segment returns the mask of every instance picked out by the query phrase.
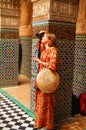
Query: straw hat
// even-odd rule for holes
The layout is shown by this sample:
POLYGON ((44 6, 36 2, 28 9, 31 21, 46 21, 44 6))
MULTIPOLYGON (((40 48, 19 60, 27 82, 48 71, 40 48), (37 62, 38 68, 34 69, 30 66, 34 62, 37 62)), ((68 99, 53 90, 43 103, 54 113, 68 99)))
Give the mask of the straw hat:
POLYGON ((43 69, 38 73, 38 74, 36 78, 36 81, 38 86, 40 90, 41 91, 45 93, 51 93, 55 91, 59 86, 60 81, 60 77, 59 77, 58 73, 54 72, 51 70, 47 68, 43 69))

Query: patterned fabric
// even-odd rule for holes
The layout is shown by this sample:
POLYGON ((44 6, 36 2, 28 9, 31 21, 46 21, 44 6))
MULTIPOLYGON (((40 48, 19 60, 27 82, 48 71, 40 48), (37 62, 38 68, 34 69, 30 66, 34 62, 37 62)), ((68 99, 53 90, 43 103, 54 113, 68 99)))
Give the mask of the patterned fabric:
MULTIPOLYGON (((38 89, 36 89, 36 95, 35 104, 36 102, 35 107, 35 122, 34 126, 35 128, 39 128, 44 127, 48 129, 53 129, 54 127, 54 114, 55 100, 54 93, 44 93, 42 92, 38 89)), ((48 64, 48 68, 53 69, 51 70, 56 71, 56 67, 58 55, 56 48, 52 47, 49 48, 49 49, 42 51, 41 56, 41 61, 49 63, 48 64)), ((42 69, 45 67, 43 65, 39 65, 38 72, 42 69)))

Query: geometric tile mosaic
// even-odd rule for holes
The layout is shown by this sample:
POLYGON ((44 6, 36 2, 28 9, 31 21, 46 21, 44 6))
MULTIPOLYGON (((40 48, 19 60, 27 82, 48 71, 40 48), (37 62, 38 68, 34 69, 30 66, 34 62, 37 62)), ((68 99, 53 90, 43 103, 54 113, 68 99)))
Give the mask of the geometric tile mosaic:
POLYGON ((18 81, 18 39, 1 39, 0 48, 0 75, 1 73, 0 78, 0 87, 3 87, 13 85, 17 85, 18 81))
POLYGON ((74 50, 75 44, 74 42, 66 41, 67 42, 63 41, 59 41, 58 44, 59 55, 59 59, 57 67, 57 72, 59 73, 60 77, 60 85, 55 94, 56 100, 55 116, 55 120, 57 123, 57 120, 60 120, 71 116, 71 112, 72 100, 72 91, 73 81, 73 77, 74 61, 74 50))
POLYGON ((86 36, 77 36, 76 38, 75 53, 74 68, 74 74, 73 89, 73 94, 78 98, 80 94, 85 92, 86 90, 86 36))
POLYGON ((18 57, 17 59, 18 55, 18 45, 15 43, 8 43, 10 42, 6 43, 4 42, 6 41, 2 42, 1 47, 2 45, 2 62, 18 62, 18 57))
POLYGON ((18 73, 17 71, 18 69, 18 65, 15 63, 8 63, 10 62, 6 63, 8 62, 3 62, 0 66, 0 72, 1 76, 0 77, 0 87, 2 87, 3 85, 3 87, 12 85, 16 85, 18 82, 18 75, 17 77, 18 73))
POLYGON ((34 82, 36 77, 37 67, 38 67, 35 61, 34 62, 34 57, 37 57, 38 53, 38 51, 36 47, 35 48, 35 44, 37 40, 38 39, 33 39, 32 44, 32 55, 31 60, 32 58, 31 63, 31 85, 30 98, 31 99, 30 104, 30 110, 33 111, 34 111, 34 101, 35 93, 34 82))

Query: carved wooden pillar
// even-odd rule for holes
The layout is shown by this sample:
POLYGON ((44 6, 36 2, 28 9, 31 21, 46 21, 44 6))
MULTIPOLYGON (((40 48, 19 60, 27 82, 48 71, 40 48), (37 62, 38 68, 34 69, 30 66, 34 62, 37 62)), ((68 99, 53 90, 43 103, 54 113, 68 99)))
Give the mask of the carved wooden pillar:
POLYGON ((1 1, 0 2, 0 88, 1 86, 3 87, 8 86, 17 85, 18 81, 18 45, 19 31, 18 26, 19 28, 19 21, 20 9, 19 11, 20 4, 19 0, 11 1, 12 0, 6 1, 7 0, 3 1, 5 0, 1 1))
MULTIPOLYGON (((57 38, 57 42, 59 51, 59 63, 57 67, 57 70, 60 75, 61 79, 60 87, 59 88, 56 92, 56 100, 57 102, 55 112, 55 117, 56 121, 66 118, 71 116, 72 96, 73 77, 74 60, 74 56, 75 38, 76 24, 77 16, 78 4, 78 0, 65 0, 67 1, 61 0, 32 0, 33 4, 33 20, 32 24, 33 28, 33 34, 34 34, 39 31, 44 30, 46 30, 56 34, 57 38)), ((32 89, 34 85, 34 83, 33 82, 35 78, 36 74, 35 76, 36 67, 37 69, 36 62, 35 64, 33 60, 32 63, 32 89), (34 69, 35 67, 35 71, 34 69)), ((35 37, 33 40, 32 51, 33 58, 35 54, 36 55, 37 55, 37 51, 34 46, 37 39, 35 37)), ((31 109, 34 110, 33 108, 34 106, 33 101, 32 99, 32 104, 31 109)), ((33 92, 34 94, 34 89, 33 92)), ((32 98, 33 100, 33 97, 32 98)))
POLYGON ((29 77, 30 79, 31 64, 31 50, 32 36, 32 4, 30 0, 21 0, 21 4, 20 9, 21 9, 20 20, 20 24, 19 33, 20 39, 22 43, 22 60, 21 73, 29 77))
POLYGON ((23 36, 27 36, 25 37, 32 36, 32 18, 31 20, 32 16, 32 2, 31 4, 30 0, 21 0, 21 7, 20 5, 21 12, 20 17, 21 15, 20 20, 20 24, 19 35, 20 37, 23 36))
POLYGON ((86 0, 80 0, 79 5, 78 17, 76 29, 76 37, 75 52, 75 59, 74 66, 75 64, 74 74, 73 93, 78 99, 79 97, 79 95, 84 92, 86 91, 86 0))
POLYGON ((79 4, 78 17, 76 27, 76 34, 79 35, 86 35, 86 0, 80 0, 79 4))

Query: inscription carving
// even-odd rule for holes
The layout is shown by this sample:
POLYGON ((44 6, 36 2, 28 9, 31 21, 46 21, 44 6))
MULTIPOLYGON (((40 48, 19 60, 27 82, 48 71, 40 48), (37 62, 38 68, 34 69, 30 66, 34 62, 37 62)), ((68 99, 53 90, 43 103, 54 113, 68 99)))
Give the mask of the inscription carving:
POLYGON ((47 14, 48 15, 50 8, 50 4, 49 0, 43 0, 35 2, 34 1, 33 8, 33 17, 38 17, 42 15, 46 15, 47 14))
POLYGON ((12 8, 16 9, 20 8, 20 0, 3 0, 0 2, 0 6, 2 6, 2 8, 11 8, 14 9, 12 8))
POLYGON ((1 26, 8 27, 19 27, 20 14, 20 10, 18 9, 13 9, 1 8, 0 15, 1 13, 1 26))
POLYGON ((68 1, 62 0, 37 0, 33 2, 33 16, 34 20, 40 19, 39 20, 45 19, 58 20, 63 21, 76 22, 77 20, 78 4, 78 0, 75 2, 73 1, 75 0, 70 1, 72 0, 66 0, 68 1))
POLYGON ((15 9, 6 9, 2 8, 1 11, 1 15, 8 16, 13 16, 20 17, 20 10, 15 10, 17 9, 13 10, 15 9))
POLYGON ((76 19, 77 17, 77 5, 71 2, 66 2, 56 1, 52 1, 51 12, 52 17, 53 15, 59 17, 70 17, 76 19))
POLYGON ((5 26, 14 27, 12 26, 17 27, 19 26, 19 20, 15 18, 11 17, 12 18, 8 17, 2 17, 1 22, 1 26, 5 26))

